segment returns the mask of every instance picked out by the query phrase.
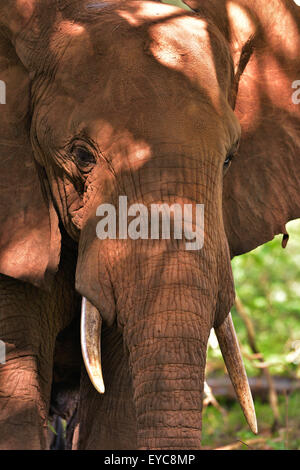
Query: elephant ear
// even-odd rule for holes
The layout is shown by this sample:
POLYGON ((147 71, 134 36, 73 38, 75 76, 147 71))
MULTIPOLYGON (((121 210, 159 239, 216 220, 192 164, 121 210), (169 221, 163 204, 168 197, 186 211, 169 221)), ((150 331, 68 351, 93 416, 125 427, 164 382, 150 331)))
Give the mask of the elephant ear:
POLYGON ((34 160, 30 140, 30 82, 28 73, 15 53, 15 49, 3 33, 0 26, 0 152, 0 273, 23 281, 27 281, 37 286, 47 286, 51 277, 57 269, 60 253, 60 235, 58 227, 58 218, 52 204, 46 184, 41 184, 43 177, 42 169, 38 167, 34 160))
POLYGON ((300 78, 300 8, 291 0, 271 0, 265 3, 258 0, 188 0, 184 2, 204 17, 215 23, 219 28, 228 42, 231 50, 235 69, 235 83, 232 101, 242 129, 242 135, 239 150, 224 180, 223 206, 224 210, 224 221, 232 256, 247 252, 270 240, 277 234, 283 233, 283 247, 288 239, 285 226, 288 221, 300 217, 300 116, 299 91, 295 89, 300 78))

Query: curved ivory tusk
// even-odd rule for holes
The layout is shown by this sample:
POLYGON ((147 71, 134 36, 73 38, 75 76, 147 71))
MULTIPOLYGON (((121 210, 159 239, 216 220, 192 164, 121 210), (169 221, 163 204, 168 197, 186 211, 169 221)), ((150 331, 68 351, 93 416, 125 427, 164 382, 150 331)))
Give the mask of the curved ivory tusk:
POLYGON ((258 432, 256 416, 252 396, 247 377, 238 341, 230 312, 222 325, 215 329, 215 331, 227 370, 244 414, 251 430, 255 434, 259 433, 258 432))
POLYGON ((105 392, 101 363, 101 333, 102 319, 97 309, 84 297, 82 298, 81 321, 81 345, 82 353, 86 369, 92 383, 98 392, 102 394, 105 392))

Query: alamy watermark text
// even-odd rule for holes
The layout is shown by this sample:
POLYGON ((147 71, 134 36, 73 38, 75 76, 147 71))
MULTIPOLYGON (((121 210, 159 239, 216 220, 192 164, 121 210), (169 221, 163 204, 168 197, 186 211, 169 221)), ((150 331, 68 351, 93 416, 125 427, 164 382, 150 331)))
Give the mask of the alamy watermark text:
POLYGON ((143 204, 133 204, 128 207, 127 196, 119 196, 118 217, 116 207, 111 204, 102 204, 97 208, 96 215, 102 219, 97 223, 96 230, 97 237, 102 240, 109 239, 118 239, 122 240, 129 238, 133 240, 144 239, 153 239, 151 240, 168 239, 185 240, 185 246, 186 250, 198 250, 202 249, 204 242, 204 204, 175 204, 169 205, 165 203, 159 204, 151 204, 150 209, 143 204))

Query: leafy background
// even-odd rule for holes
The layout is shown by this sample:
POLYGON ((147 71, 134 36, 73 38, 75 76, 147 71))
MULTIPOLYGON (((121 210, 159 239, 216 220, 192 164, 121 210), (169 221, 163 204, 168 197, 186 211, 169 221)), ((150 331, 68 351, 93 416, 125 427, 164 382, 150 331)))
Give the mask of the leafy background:
MULTIPOLYGON (((260 434, 255 438, 248 429, 238 405, 231 400, 220 398, 219 403, 222 408, 222 412, 212 405, 205 408, 203 422, 203 446, 224 445, 241 441, 248 443, 248 445, 240 443, 240 448, 300 449, 300 289, 300 219, 287 224, 287 228, 290 238, 287 246, 284 250, 281 245, 282 236, 278 236, 272 241, 251 252, 233 259, 232 264, 237 294, 254 329, 256 345, 271 376, 280 379, 287 378, 299 388, 291 393, 288 387, 278 394, 278 423, 274 425, 275 417, 267 397, 254 399, 260 434)), ((264 370, 257 367, 258 361, 250 347, 245 323, 238 313, 237 308, 233 306, 232 315, 240 343, 248 376, 253 378, 262 376, 264 370)), ((210 377, 226 374, 221 354, 214 337, 211 337, 208 353, 207 376, 208 384, 210 377)))

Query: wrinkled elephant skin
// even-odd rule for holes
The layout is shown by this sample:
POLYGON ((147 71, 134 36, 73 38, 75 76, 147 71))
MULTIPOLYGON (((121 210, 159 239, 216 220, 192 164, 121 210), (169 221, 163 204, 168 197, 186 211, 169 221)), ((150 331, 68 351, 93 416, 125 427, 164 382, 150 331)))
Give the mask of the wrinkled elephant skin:
MULTIPOLYGON (((225 361, 251 429, 256 432, 255 413, 229 311, 235 299, 230 257, 244 253, 285 231, 286 222, 300 216, 299 178, 300 108, 292 101, 293 83, 300 78, 299 42, 300 12, 293 1, 272 0, 264 7, 257 1, 202 0, 185 2, 197 13, 158 2, 147 1, 35 0, 8 0, 0 5, 0 81, 6 85, 6 104, 0 105, 0 339, 6 343, 6 364, 0 364, 0 449, 47 449, 47 423, 50 406, 69 420, 71 411, 64 396, 78 390, 79 403, 72 420, 78 420, 73 445, 79 449, 201 449, 201 416, 207 343, 211 329, 215 327, 225 361), (149 215, 156 204, 185 213, 186 208, 204 208, 202 224, 189 219, 184 236, 126 236, 139 231, 133 224, 133 207, 149 215), (114 214, 113 236, 99 236, 104 208, 114 214), (187 249, 187 238, 198 230, 204 242, 195 249, 187 249), (125 230, 119 205, 126 199, 129 214, 125 230), (81 303, 83 316, 81 321, 82 357, 79 348, 81 303)), ((150 220, 143 218, 141 225, 150 231, 150 220)))

